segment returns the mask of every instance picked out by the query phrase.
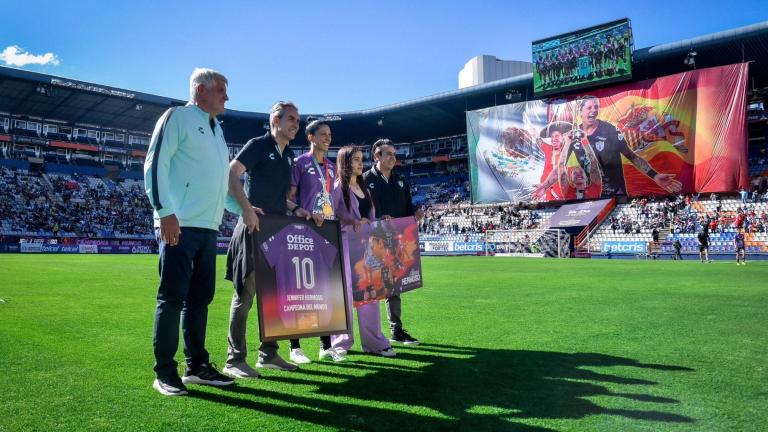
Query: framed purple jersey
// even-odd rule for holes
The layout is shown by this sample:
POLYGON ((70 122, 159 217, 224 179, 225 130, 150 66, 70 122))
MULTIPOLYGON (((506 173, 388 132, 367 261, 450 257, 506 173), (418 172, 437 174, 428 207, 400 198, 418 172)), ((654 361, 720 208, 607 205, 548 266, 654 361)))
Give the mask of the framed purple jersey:
POLYGON ((349 309, 344 282, 340 243, 340 229, 337 221, 326 221, 322 227, 317 227, 314 222, 292 217, 265 216, 260 219, 260 229, 256 237, 257 249, 255 268, 259 314, 259 324, 261 339, 265 341, 346 333, 350 332, 349 309))

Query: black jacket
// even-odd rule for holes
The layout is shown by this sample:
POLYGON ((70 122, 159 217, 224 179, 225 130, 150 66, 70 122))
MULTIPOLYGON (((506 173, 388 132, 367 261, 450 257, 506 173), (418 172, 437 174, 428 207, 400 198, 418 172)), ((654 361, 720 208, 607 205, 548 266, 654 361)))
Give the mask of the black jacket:
POLYGON ((409 184, 402 175, 394 171, 391 174, 389 181, 387 181, 379 170, 374 166, 363 174, 363 180, 371 195, 376 213, 380 217, 387 215, 396 218, 415 215, 416 209, 412 201, 409 184))

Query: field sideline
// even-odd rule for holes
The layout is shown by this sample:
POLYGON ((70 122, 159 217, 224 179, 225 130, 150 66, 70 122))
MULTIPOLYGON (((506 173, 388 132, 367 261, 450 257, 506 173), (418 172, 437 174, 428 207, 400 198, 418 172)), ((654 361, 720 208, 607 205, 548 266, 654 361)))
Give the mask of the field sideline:
MULTIPOLYGON (((267 371, 256 381, 240 381, 230 390, 191 386, 189 397, 166 398, 153 391, 151 335, 157 280, 156 256, 0 255, 0 396, 0 431, 144 430, 291 431, 307 430, 640 431, 753 431, 768 423, 768 352, 768 260, 737 267, 732 260, 705 264, 693 261, 568 260, 478 257, 424 257, 424 288, 403 295, 404 319, 408 331, 425 342, 420 347, 397 347, 397 358, 383 358, 352 351, 346 364, 313 363, 295 372, 267 371)), ((224 257, 219 258, 220 283, 209 313, 208 346, 214 362, 224 362, 231 284, 223 279, 224 257)), ((303 346, 312 359, 317 358, 318 340, 303 340, 303 346)), ((250 348, 256 348, 258 331, 254 314, 249 332, 250 348)), ((287 358, 287 343, 281 343, 281 353, 287 358)))

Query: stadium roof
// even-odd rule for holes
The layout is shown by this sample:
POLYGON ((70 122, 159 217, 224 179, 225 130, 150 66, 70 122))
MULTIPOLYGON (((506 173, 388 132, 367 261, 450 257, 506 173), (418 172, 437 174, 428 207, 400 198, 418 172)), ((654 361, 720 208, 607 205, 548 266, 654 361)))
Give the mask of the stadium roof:
MULTIPOLYGON (((43 119, 136 131, 150 132, 157 118, 170 106, 183 105, 185 101, 70 79, 0 66, 0 112, 25 115, 43 119)), ((327 118, 332 124, 335 144, 353 142, 369 144, 378 138, 386 136, 398 142, 411 142, 426 139, 466 133, 465 111, 518 101, 533 99, 532 74, 516 77, 370 109, 346 112, 316 114, 312 116, 327 118)), ((696 66, 700 68, 750 61, 750 89, 768 88, 768 21, 760 23, 671 43, 635 50, 633 54, 633 80, 641 80, 681 72, 690 68, 682 62, 690 51, 697 51, 696 66)), ((263 133, 268 119, 268 114, 228 110, 222 118, 228 141, 232 143, 244 143, 249 138, 263 133)))

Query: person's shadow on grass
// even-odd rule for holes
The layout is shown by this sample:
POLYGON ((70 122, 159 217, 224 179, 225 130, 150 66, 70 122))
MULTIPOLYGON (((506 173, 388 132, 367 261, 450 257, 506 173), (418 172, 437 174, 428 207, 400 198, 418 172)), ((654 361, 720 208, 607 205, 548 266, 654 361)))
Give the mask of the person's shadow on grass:
POLYGON ((589 367, 629 367, 655 370, 659 378, 670 372, 691 371, 691 368, 640 363, 631 359, 594 353, 569 353, 472 348, 423 343, 420 347, 398 347, 398 357, 391 359, 352 355, 349 362, 334 364, 342 372, 331 382, 318 382, 312 378, 325 372, 303 368, 293 373, 268 376, 261 378, 286 384, 311 384, 318 387, 314 392, 278 392, 246 386, 236 386, 227 391, 200 389, 190 392, 191 396, 316 424, 349 430, 484 430, 549 431, 553 429, 523 424, 523 419, 579 419, 596 414, 620 416, 649 422, 694 423, 693 418, 668 412, 637 407, 645 403, 678 404, 676 399, 650 395, 634 389, 656 385, 653 381, 590 371, 589 367), (610 406, 630 405, 628 408, 607 408, 591 401, 588 397, 615 398, 610 406), (342 374, 348 368, 365 368, 371 372, 361 377, 342 374), (612 392, 601 383, 632 387, 628 392, 612 392), (399 364, 397 359, 419 362, 423 367, 399 364), (277 403, 255 402, 253 397, 274 399, 277 403))

